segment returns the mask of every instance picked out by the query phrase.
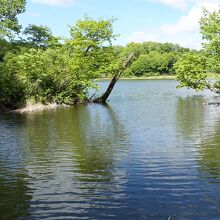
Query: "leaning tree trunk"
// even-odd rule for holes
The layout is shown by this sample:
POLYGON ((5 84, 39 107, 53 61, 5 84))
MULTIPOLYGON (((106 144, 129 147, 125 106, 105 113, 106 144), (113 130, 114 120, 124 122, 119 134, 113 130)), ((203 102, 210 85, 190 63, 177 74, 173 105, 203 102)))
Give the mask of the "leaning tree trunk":
MULTIPOLYGON (((122 73, 121 71, 120 73, 119 73, 115 75, 114 76, 111 81, 108 87, 101 97, 99 97, 93 100, 95 101, 92 102, 99 103, 105 103, 110 95, 116 83, 119 79, 122 73)), ((123 65, 125 69, 127 68, 130 62, 134 55, 134 53, 132 53, 128 58, 124 64, 125 65, 123 65)))

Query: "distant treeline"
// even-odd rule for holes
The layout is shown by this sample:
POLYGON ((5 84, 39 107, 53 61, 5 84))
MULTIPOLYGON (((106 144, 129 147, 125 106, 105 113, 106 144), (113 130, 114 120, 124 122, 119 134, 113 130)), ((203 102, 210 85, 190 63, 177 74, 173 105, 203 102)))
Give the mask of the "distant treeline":
POLYGON ((119 51, 119 57, 126 57, 130 54, 134 52, 135 53, 135 57, 130 67, 125 70, 123 76, 128 77, 137 76, 135 77, 140 77, 140 76, 144 77, 162 75, 175 75, 174 65, 177 61, 182 55, 183 53, 191 51, 187 48, 184 48, 178 45, 179 44, 165 43, 151 42, 135 43, 133 42, 124 47, 120 46, 114 48, 119 51))

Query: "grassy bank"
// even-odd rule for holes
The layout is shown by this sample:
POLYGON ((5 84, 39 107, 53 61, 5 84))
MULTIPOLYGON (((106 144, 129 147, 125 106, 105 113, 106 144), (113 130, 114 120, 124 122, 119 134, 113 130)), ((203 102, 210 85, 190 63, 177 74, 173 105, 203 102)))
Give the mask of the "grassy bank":
MULTIPOLYGON (((176 80, 176 76, 174 75, 162 75, 158 76, 153 76, 145 77, 147 76, 139 77, 134 77, 136 76, 128 77, 122 77, 119 79, 124 80, 176 80)), ((220 80, 220 74, 210 73, 209 72, 208 77, 209 79, 220 80)), ((108 81, 112 79, 110 78, 100 78, 96 80, 99 81, 106 81, 104 80, 108 81)))
POLYGON ((210 73, 208 75, 209 80, 210 79, 220 80, 220 74, 210 73))
MULTIPOLYGON (((157 76, 141 77, 134 77, 136 76, 128 77, 122 77, 119 79, 124 80, 175 80, 176 78, 176 76, 172 75, 163 75, 161 76, 157 76)), ((111 78, 101 78, 97 79, 97 81, 107 80, 111 80, 111 78)))

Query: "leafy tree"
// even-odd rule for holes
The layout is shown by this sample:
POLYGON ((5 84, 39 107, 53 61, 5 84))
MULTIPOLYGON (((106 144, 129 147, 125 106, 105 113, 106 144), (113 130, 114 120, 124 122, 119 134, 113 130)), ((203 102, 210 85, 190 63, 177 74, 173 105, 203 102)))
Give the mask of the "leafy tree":
POLYGON ((184 52, 189 51, 189 49, 180 47, 179 45, 170 43, 147 42, 139 43, 135 43, 131 42, 127 46, 123 48, 120 54, 121 57, 126 57, 133 52, 135 53, 133 60, 133 64, 128 68, 124 71, 124 75, 129 77, 130 76, 141 76, 145 75, 146 76, 164 74, 175 74, 174 65, 178 59, 184 52))
POLYGON ((25 104, 28 99, 34 102, 50 103, 52 102, 70 104, 81 101, 86 100, 88 95, 88 89, 97 87, 92 80, 106 72, 114 72, 118 65, 116 56, 119 52, 111 44, 112 40, 116 37, 113 33, 112 26, 112 20, 93 20, 87 17, 82 20, 79 20, 76 25, 71 27, 71 39, 67 40, 63 46, 51 48, 34 48, 18 53, 8 53, 4 58, 4 71, 0 73, 2 77, 1 84, 4 91, 0 95, 0 101, 1 105, 6 107, 15 108, 22 104, 25 104), (20 93, 23 100, 19 98, 20 93), (16 79, 13 82, 12 78, 16 79))
POLYGON ((50 28, 49 28, 45 26, 41 26, 30 24, 26 27, 23 33, 24 34, 26 38, 26 42, 31 46, 33 47, 37 47, 46 48, 50 46, 55 46, 60 45, 58 40, 60 39, 58 38, 53 36, 51 31, 50 28))
POLYGON ((204 10, 204 14, 200 21, 200 27, 203 38, 205 41, 203 44, 205 55, 208 56, 210 65, 209 66, 209 70, 211 71, 220 73, 220 6, 218 10, 213 12, 214 13, 210 13, 206 10, 204 10))
POLYGON ((207 87, 206 83, 207 73, 206 68, 207 64, 206 60, 202 54, 196 53, 190 52, 192 53, 187 53, 182 56, 177 62, 176 64, 177 78, 180 82, 180 87, 185 87, 192 88, 198 90, 204 89, 207 87))
POLYGON ((0 49, 1 47, 0 54, 0 62, 3 62, 3 59, 4 57, 8 51, 12 50, 12 44, 7 41, 3 39, 0 39, 0 49))
POLYGON ((10 37, 8 38, 12 37, 13 33, 19 33, 21 27, 18 22, 17 16, 25 11, 25 7, 26 1, 24 0, 0 0, 0 40, 1 38, 10 37))
POLYGON ((177 56, 173 53, 166 53, 162 54, 158 52, 150 52, 149 54, 141 55, 138 60, 137 60, 132 64, 130 68, 132 72, 135 76, 141 76, 146 75, 144 76, 157 75, 168 74, 173 73, 173 66, 177 59, 177 56))
POLYGON ((121 57, 126 57, 130 55, 128 54, 134 53, 136 54, 135 58, 134 56, 135 60, 139 57, 142 44, 138 43, 137 43, 132 42, 128 44, 122 49, 121 53, 121 57))
MULTIPOLYGON (((23 105, 25 98, 24 88, 17 76, 16 73, 11 71, 12 72, 7 71, 5 64, 6 60, 6 58, 5 57, 5 62, 3 63, 0 62, 0 86, 1 90, 0 95, 0 108, 16 109, 17 108, 23 105)), ((10 53, 7 54, 7 59, 11 60, 9 59, 14 55, 10 53)), ((11 63, 13 64, 14 68, 16 68, 16 64, 11 63)))
POLYGON ((207 73, 213 71, 219 71, 220 51, 220 10, 211 13, 206 10, 204 12, 204 16, 201 18, 200 23, 201 32, 205 41, 203 45, 203 51, 200 53, 187 53, 179 60, 175 66, 177 74, 177 78, 180 82, 180 87, 184 86, 198 90, 208 89, 216 93, 220 93, 220 82, 211 82, 207 77, 207 73))
MULTIPOLYGON (((71 27, 71 37, 73 38, 67 41, 67 47, 70 52, 70 59, 72 70, 76 73, 79 78, 84 78, 84 81, 88 82, 95 78, 99 77, 108 73, 114 75, 113 79, 117 79, 116 74, 119 73, 122 66, 122 62, 117 59, 119 54, 118 49, 112 46, 112 41, 116 39, 117 35, 113 34, 113 28, 112 26, 114 19, 106 20, 98 19, 100 20, 93 20, 85 16, 84 19, 77 22, 75 26, 71 27)), ((117 80, 113 80, 112 86, 111 90, 112 90, 117 80)), ((101 97, 99 100, 105 102, 106 98, 101 97)), ((91 86, 95 86, 92 83, 91 86)), ((98 102, 98 98, 96 101, 98 102)))
POLYGON ((145 42, 137 44, 138 49, 141 54, 149 54, 151 52, 157 52, 163 54, 163 53, 167 53, 174 52, 181 53, 188 50, 188 49, 180 47, 178 44, 166 43, 162 43, 154 42, 148 41, 150 42, 145 42))
POLYGON ((49 49, 45 50, 37 49, 30 49, 29 51, 19 55, 14 55, 10 54, 6 56, 5 61, 5 71, 10 75, 14 75, 18 80, 22 89, 24 96, 26 100, 31 100, 34 102, 50 103, 55 102, 59 103, 72 104, 84 98, 84 87, 85 81, 76 80, 76 75, 71 70, 67 52, 61 48, 59 49, 49 49))
POLYGON ((84 19, 80 20, 70 29, 71 39, 67 40, 65 46, 69 52, 69 59, 71 63, 72 72, 75 72, 79 78, 83 78, 86 80, 90 80, 101 76, 101 74, 104 74, 113 70, 113 64, 116 60, 116 57, 118 53, 116 49, 112 46, 112 42, 117 36, 113 32, 112 24, 114 20, 92 20, 91 18, 85 17, 84 19))

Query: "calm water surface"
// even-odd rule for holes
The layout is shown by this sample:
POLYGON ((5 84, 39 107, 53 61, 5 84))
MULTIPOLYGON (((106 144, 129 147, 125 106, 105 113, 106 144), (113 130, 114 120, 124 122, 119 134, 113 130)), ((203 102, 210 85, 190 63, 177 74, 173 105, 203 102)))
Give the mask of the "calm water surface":
MULTIPOLYGON (((176 90, 176 81, 151 81, 120 81, 110 99, 108 105, 91 104, 87 105, 80 105, 70 108, 24 114, 0 113, 0 219, 118 219, 142 219, 165 220, 170 216, 176 216, 172 219, 196 220, 220 219, 220 107, 202 105, 205 102, 219 99, 213 93, 195 93, 186 89, 176 90)), ((104 81, 101 86, 107 86, 104 81)))

